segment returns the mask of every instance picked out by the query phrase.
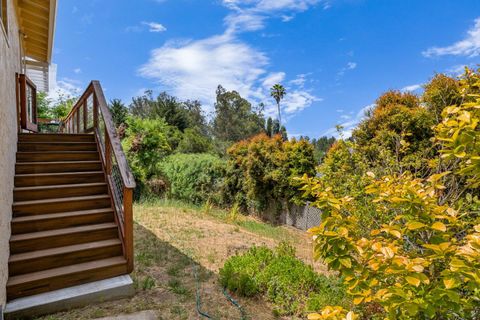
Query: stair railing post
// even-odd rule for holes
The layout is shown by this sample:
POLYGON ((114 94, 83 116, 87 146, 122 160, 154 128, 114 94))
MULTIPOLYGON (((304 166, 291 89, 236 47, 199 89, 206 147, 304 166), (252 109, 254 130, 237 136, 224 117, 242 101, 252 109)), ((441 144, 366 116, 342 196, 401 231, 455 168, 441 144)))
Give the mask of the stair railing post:
POLYGON ((94 91, 93 92, 93 115, 94 127, 97 128, 99 127, 98 122, 98 100, 96 95, 94 91))
POLYGON ((124 228, 125 254, 126 256, 128 273, 132 272, 134 268, 134 255, 133 226, 133 211, 132 207, 133 197, 133 189, 124 187, 123 190, 124 228))

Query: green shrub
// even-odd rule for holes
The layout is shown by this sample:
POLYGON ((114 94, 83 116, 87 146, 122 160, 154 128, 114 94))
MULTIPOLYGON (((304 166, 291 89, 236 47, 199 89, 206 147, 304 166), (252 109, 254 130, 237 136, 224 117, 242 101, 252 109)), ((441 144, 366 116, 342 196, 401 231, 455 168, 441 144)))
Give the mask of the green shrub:
POLYGON ((127 119, 127 126, 125 139, 122 142, 122 147, 126 154, 129 163, 137 181, 141 183, 145 183, 157 174, 157 166, 160 161, 172 152, 172 148, 169 141, 169 134, 171 129, 162 118, 153 120, 131 117, 127 119))
MULTIPOLYGON (((313 145, 304 139, 299 140, 293 139, 285 142, 280 135, 269 137, 265 134, 260 134, 247 140, 240 141, 229 148, 225 182, 222 194, 224 203, 240 205, 243 211, 254 210, 261 214, 266 211, 273 201, 280 205, 278 209, 282 207, 281 203, 298 200, 301 194, 296 187, 298 183, 296 178, 306 174, 314 174, 316 165, 313 145)), ((280 215, 280 210, 277 210, 276 214, 280 215)))
POLYGON ((274 251, 265 247, 253 247, 244 254, 230 257, 220 271, 220 280, 223 286, 240 295, 249 297, 259 294, 265 295, 266 299, 273 303, 275 313, 279 315, 285 315, 302 314, 309 310, 318 310, 318 306, 322 307, 329 304, 340 305, 348 303, 344 297, 345 293, 340 281, 316 273, 313 268, 295 257, 295 249, 282 242, 274 251))
POLYGON ((269 249, 265 247, 251 247, 246 254, 231 257, 225 262, 224 267, 220 269, 220 281, 222 285, 232 291, 244 296, 252 296, 258 293, 260 290, 257 278, 260 270, 262 270, 274 257, 274 253, 269 249))
POLYGON ((218 202, 218 194, 224 173, 225 169, 225 164, 223 160, 211 154, 175 154, 168 157, 162 162, 159 165, 161 173, 166 180, 169 186, 168 191, 169 196, 176 199, 188 201, 196 204, 210 201, 214 203, 218 202))

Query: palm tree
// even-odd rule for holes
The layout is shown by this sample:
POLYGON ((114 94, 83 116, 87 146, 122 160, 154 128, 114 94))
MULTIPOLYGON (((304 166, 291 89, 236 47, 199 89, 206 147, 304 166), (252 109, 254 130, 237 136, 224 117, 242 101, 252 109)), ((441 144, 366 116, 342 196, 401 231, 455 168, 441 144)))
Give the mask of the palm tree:
POLYGON ((275 100, 277 104, 278 112, 278 116, 280 126, 281 124, 281 115, 280 102, 284 97, 286 94, 286 89, 280 84, 275 84, 271 89, 270 91, 271 95, 275 100))

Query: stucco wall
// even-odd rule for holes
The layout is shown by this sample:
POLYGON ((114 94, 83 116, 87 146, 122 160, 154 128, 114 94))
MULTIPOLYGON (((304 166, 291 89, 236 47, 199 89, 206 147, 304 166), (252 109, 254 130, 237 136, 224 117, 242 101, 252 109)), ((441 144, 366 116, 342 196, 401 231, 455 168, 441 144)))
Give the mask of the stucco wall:
POLYGON ((17 146, 17 121, 15 91, 15 73, 21 71, 20 64, 20 51, 18 26, 14 7, 13 6, 13 0, 7 0, 8 24, 7 39, 4 33, 0 28, 0 304, 4 306, 6 298, 5 287, 8 275, 9 242, 10 234, 10 224, 12 213, 13 187, 15 164, 15 154, 17 146))

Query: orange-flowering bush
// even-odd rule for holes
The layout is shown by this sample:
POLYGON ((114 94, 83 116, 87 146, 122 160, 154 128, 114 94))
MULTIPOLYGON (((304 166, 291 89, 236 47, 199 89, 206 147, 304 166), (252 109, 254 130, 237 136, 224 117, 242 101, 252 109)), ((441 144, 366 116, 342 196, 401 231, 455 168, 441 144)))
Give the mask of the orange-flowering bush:
POLYGON ((464 177, 469 189, 478 195, 480 183, 480 95, 476 94, 480 86, 480 74, 468 70, 461 83, 464 96, 461 104, 445 108, 442 113, 443 121, 435 127, 434 141, 439 144, 442 156, 440 160, 454 162, 454 172, 448 171, 434 174, 425 179, 419 178, 408 172, 389 175, 378 178, 371 172, 365 173, 370 181, 364 192, 371 198, 371 225, 369 233, 361 232, 357 212, 363 210, 364 203, 357 198, 343 195, 339 196, 321 179, 304 176, 302 189, 306 196, 315 198, 313 204, 323 210, 322 223, 309 231, 314 237, 315 258, 323 260, 329 268, 340 273, 357 308, 354 313, 336 308, 328 307, 319 313, 310 315, 311 319, 352 319, 371 305, 377 306, 381 317, 388 319, 480 319, 480 219, 478 215, 479 202, 475 195, 469 195, 471 201, 476 202, 476 206, 462 206, 460 202, 445 202, 443 195, 449 192, 443 182, 453 175, 464 177))

